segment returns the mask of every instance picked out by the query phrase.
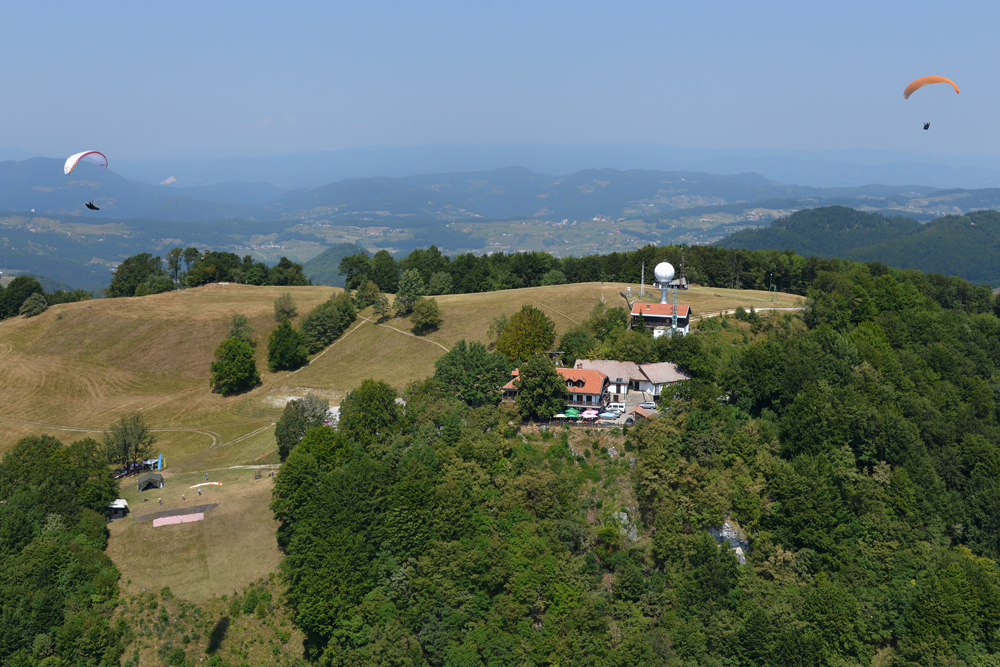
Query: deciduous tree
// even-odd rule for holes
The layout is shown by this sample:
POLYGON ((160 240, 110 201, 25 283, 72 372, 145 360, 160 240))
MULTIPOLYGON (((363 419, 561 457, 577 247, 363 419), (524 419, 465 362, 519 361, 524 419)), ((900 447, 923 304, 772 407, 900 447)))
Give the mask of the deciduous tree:
POLYGON ((289 401, 286 405, 281 418, 276 425, 275 435, 280 459, 284 461, 304 436, 309 429, 323 425, 328 417, 329 407, 328 401, 310 393, 303 399, 289 401))
POLYGON ((566 382, 556 369, 553 363, 544 355, 534 355, 522 362, 518 369, 518 378, 514 380, 514 385, 517 389, 516 404, 522 415, 534 417, 549 418, 558 413, 564 408, 566 397, 566 382))
POLYGON ((350 436, 365 444, 387 442, 399 428, 402 416, 400 406, 394 401, 397 397, 396 391, 384 381, 367 379, 345 397, 341 404, 338 428, 350 436))
POLYGON ((289 320, 285 319, 271 332, 268 343, 268 368, 273 372, 281 370, 294 370, 305 364, 308 356, 304 338, 300 332, 292 328, 289 320))
POLYGON ((223 395, 228 396, 253 388, 262 382, 256 364, 253 348, 243 340, 236 338, 226 338, 215 351, 215 361, 210 364, 210 382, 214 389, 223 395))
POLYGON ((35 292, 28 297, 21 305, 19 309, 19 314, 25 317, 32 317, 40 314, 46 310, 48 305, 45 295, 42 293, 35 292))
POLYGON ((297 315, 297 308, 295 302, 290 293, 286 292, 278 297, 274 302, 274 315, 277 322, 290 319, 297 315))
POLYGON ((418 299, 423 295, 425 287, 419 272, 415 269, 411 269, 404 272, 398 283, 398 286, 395 297, 397 316, 406 316, 411 312, 418 299))
POLYGON ((503 354, 489 352, 483 344, 476 341, 467 344, 465 340, 459 340, 450 351, 440 357, 435 364, 435 377, 441 384, 445 391, 473 407, 489 404, 496 404, 502 396, 501 389, 510 379, 511 364, 503 354))
POLYGON ((157 438, 150 431, 141 412, 135 411, 121 417, 117 422, 113 423, 103 435, 104 451, 109 462, 123 467, 135 464, 145 459, 152 451, 152 447, 157 438))
POLYGON ((413 324, 413 329, 414 333, 420 335, 435 330, 440 326, 442 319, 439 311, 438 302, 433 298, 421 298, 414 305, 410 319, 413 324))
POLYGON ((497 339, 496 350, 513 360, 525 360, 536 353, 550 350, 555 340, 555 327, 553 322, 540 310, 528 305, 524 305, 521 310, 511 316, 497 339))
POLYGON ((256 348, 256 340, 253 329, 248 318, 240 313, 232 316, 228 337, 240 340, 247 344, 252 348, 256 348))

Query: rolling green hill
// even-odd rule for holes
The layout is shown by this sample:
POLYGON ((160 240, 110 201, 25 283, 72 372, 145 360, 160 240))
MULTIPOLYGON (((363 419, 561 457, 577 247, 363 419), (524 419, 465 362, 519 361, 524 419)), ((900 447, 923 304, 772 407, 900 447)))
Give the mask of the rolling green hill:
POLYGON ((303 266, 303 270, 306 276, 312 280, 313 284, 339 287, 343 287, 345 283, 345 277, 339 274, 339 265, 341 260, 348 256, 359 253, 370 255, 364 247, 351 243, 343 243, 329 247, 320 254, 306 262, 303 266))
POLYGON ((890 266, 960 276, 974 283, 988 283, 995 287, 1000 284, 1000 213, 993 211, 978 211, 961 216, 948 216, 931 222, 894 239, 873 245, 857 248, 847 254, 847 258, 862 261, 878 261, 890 266))
POLYGON ((875 213, 869 213, 843 206, 830 206, 800 211, 772 223, 770 227, 762 229, 746 229, 735 233, 716 244, 726 248, 795 250, 799 255, 836 256, 843 257, 857 248, 885 242, 919 229, 920 224, 913 220, 901 217, 888 217, 875 213))
POLYGON ((841 206, 833 206, 801 211, 773 223, 770 228, 741 230, 716 244, 726 248, 793 250, 799 254, 841 258, 859 261, 876 261, 894 267, 958 276, 973 282, 1000 285, 1000 262, 995 261, 1000 253, 1000 213, 993 211, 978 211, 959 216, 945 216, 923 225, 905 217, 888 217, 841 206))

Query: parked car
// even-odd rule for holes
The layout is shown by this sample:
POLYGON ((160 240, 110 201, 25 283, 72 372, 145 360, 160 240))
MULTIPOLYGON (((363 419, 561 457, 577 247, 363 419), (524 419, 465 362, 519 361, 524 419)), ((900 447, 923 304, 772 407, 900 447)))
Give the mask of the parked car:
POLYGON ((626 411, 626 407, 625 403, 616 402, 614 403, 609 403, 607 407, 608 411, 617 411, 620 415, 626 411))
POLYGON ((637 406, 646 409, 655 410, 657 406, 654 402, 644 402, 637 406))

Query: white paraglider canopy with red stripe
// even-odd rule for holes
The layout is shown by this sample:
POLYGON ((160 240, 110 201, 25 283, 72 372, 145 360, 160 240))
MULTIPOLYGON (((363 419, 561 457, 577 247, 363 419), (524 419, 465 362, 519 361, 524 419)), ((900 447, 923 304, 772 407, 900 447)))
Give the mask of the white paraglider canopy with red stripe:
POLYGON ((103 154, 98 151, 86 151, 70 156, 66 161, 64 167, 64 172, 66 175, 70 174, 78 162, 82 159, 88 159, 99 165, 101 169, 106 169, 108 165, 107 159, 103 154))

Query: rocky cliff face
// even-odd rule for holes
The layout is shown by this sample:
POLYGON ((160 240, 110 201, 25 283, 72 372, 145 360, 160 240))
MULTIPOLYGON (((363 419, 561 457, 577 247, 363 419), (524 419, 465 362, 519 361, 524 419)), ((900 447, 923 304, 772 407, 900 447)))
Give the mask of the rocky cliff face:
POLYGON ((740 565, 746 564, 746 554, 749 553, 750 547, 746 534, 735 521, 731 519, 727 519, 721 526, 708 528, 710 533, 720 545, 728 545, 735 553, 740 565))

